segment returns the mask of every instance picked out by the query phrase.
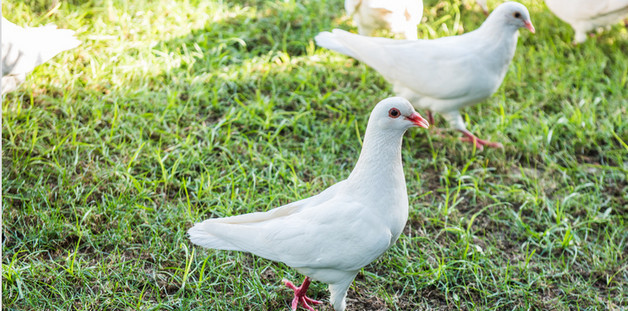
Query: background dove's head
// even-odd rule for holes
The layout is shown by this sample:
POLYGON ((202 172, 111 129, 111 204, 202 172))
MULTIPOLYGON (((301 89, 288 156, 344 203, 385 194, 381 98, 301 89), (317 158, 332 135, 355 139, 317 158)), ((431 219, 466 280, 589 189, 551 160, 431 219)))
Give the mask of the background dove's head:
POLYGON ((531 21, 529 13, 526 7, 520 3, 514 2, 507 2, 498 6, 490 15, 488 19, 495 19, 499 21, 506 26, 513 27, 515 30, 524 27, 531 31, 533 33, 535 33, 535 29, 531 21))
POLYGON ((379 130, 395 130, 404 131, 411 127, 420 126, 418 127, 428 128, 429 124, 421 115, 416 112, 411 104, 405 98, 399 97, 391 97, 381 101, 376 105, 371 114, 369 120, 369 127, 373 127, 379 130))

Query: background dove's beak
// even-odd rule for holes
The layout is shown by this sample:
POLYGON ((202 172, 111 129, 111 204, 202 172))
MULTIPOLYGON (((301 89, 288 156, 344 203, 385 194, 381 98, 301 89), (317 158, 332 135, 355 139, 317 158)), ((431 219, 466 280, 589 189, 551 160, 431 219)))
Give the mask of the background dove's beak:
POLYGON ((532 21, 525 21, 525 26, 530 32, 535 33, 535 29, 531 22, 532 21))
POLYGON ((414 124, 417 126, 422 127, 427 129, 429 126, 429 125, 428 121, 421 116, 421 115, 416 112, 415 112, 409 117, 405 117, 409 120, 414 124))

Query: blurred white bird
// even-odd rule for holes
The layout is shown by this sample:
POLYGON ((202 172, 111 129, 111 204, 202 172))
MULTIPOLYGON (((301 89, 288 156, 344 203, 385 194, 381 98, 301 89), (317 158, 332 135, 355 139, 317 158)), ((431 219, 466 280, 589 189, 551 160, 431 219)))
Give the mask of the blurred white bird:
POLYGON ((476 2, 481 8, 486 15, 488 15, 488 11, 487 0, 476 0, 476 2))
POLYGON ((628 0, 545 0, 547 7, 558 17, 571 25, 575 32, 574 43, 581 43, 587 40, 587 32, 600 27, 610 25, 628 16, 628 0))
POLYGON ((81 42, 74 37, 74 31, 66 29, 59 29, 54 25, 48 25, 40 27, 28 27, 22 28, 12 23, 3 17, 1 26, 2 40, 2 69, 1 92, 3 94, 15 90, 17 86, 25 81, 26 75, 32 71, 35 67, 47 61, 59 53, 77 47, 81 42))
MULTIPOLYGON (((409 99, 416 109, 423 108, 442 114, 453 127, 465 135, 464 140, 473 142, 479 150, 482 146, 501 147, 501 144, 479 139, 466 129, 465 124, 458 109, 483 101, 494 93, 503 81, 516 48, 519 28, 524 27, 535 33, 527 8, 517 2, 508 2, 498 6, 477 30, 458 36, 446 37, 433 40, 397 40, 361 36, 337 29, 330 32, 321 32, 315 38, 318 45, 352 57, 365 63, 380 73, 392 84, 397 95, 409 99)), ((430 112, 428 118, 432 124, 433 120, 430 112)))
POLYGON ((421 21, 423 13, 423 4, 422 0, 345 0, 345 8, 348 15, 352 17, 358 28, 358 32, 362 35, 369 36, 373 35, 374 31, 378 29, 387 29, 396 34, 402 34, 405 39, 417 39, 417 26, 421 21))
POLYGON ((379 102, 372 111, 364 137, 362 151, 355 167, 348 178, 335 184, 317 195, 267 211, 222 218, 210 219, 194 225, 188 232, 193 243, 208 248, 249 252, 268 259, 285 263, 306 276, 302 285, 297 287, 285 279, 285 285, 296 291, 291 306, 294 311, 300 303, 308 310, 314 310, 308 305, 321 303, 305 296, 311 278, 329 284, 330 302, 336 311, 344 310, 347 291, 354 278, 361 268, 373 261, 393 245, 401 233, 408 217, 408 200, 401 156, 402 137, 407 128, 419 126, 427 129, 428 123, 413 108, 407 100, 399 97, 392 97, 379 102))

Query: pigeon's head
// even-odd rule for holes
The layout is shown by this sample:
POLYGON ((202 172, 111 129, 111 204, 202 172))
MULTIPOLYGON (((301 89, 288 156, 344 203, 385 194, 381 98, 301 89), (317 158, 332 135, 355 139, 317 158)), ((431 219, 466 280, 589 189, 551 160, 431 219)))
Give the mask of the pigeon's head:
POLYGON ((535 29, 531 21, 529 13, 526 7, 520 3, 514 2, 505 2, 497 7, 491 14, 488 18, 493 18, 500 19, 505 25, 510 26, 516 29, 524 27, 528 29, 530 32, 535 33, 535 29))
POLYGON ((397 130, 404 131, 411 127, 419 126, 418 127, 428 128, 429 124, 421 115, 417 113, 409 102, 405 98, 399 97, 391 97, 381 101, 376 105, 371 114, 369 122, 369 126, 373 125, 382 130, 397 130))

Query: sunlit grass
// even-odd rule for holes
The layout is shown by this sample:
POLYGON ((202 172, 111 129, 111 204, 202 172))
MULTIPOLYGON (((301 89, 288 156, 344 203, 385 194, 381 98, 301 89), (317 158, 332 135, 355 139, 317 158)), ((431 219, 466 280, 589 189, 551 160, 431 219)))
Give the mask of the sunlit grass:
MULTIPOLYGON (((201 219, 265 210, 317 193, 348 175, 357 158, 368 114, 376 102, 393 94, 385 80, 367 66, 314 45, 313 36, 335 27, 356 30, 344 14, 342 1, 63 1, 56 9, 51 1, 2 1, 3 16, 18 24, 35 26, 50 23, 76 30, 83 45, 36 69, 17 90, 2 100, 3 190, 3 308, 22 310, 65 309, 95 310, 108 309, 254 310, 287 308, 291 297, 280 279, 302 277, 288 267, 243 253, 206 250, 191 245, 184 232, 201 219)), ((521 31, 517 52, 502 87, 486 101, 463 111, 472 132, 505 145, 504 149, 474 153, 470 145, 458 141, 455 131, 412 130, 405 135, 403 154, 411 208, 408 226, 395 246, 359 274, 348 298, 348 310, 486 309, 618 309, 627 304, 627 297, 628 127, 625 122, 628 93, 628 32, 620 23, 574 47, 571 28, 553 16, 540 1, 523 1, 529 8, 537 34, 521 31)), ((485 18, 473 1, 425 1, 424 23, 418 27, 421 38, 433 38, 475 30, 485 18)), ((317 282, 311 288, 312 297, 328 299, 325 285, 317 282)), ((444 120, 437 115, 437 127, 445 128, 444 120)))

